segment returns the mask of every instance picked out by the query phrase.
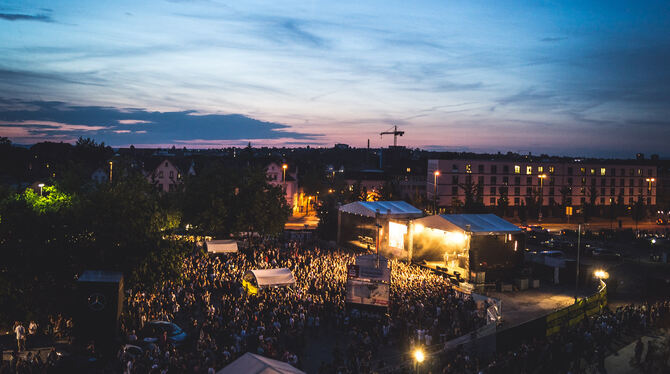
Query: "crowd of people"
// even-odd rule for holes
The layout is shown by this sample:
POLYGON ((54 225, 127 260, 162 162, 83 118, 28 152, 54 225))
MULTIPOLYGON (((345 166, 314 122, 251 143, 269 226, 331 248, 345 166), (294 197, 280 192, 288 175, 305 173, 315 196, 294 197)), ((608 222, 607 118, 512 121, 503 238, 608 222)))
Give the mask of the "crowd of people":
POLYGON ((122 323, 128 344, 140 345, 142 350, 130 350, 124 346, 119 351, 118 369, 128 373, 153 372, 157 373, 174 372, 209 373, 220 369, 247 351, 287 362, 300 368, 304 366, 305 345, 326 335, 344 335, 343 342, 334 349, 331 362, 322 362, 320 371, 324 373, 367 373, 393 363, 393 358, 379 359, 379 346, 409 347, 414 344, 437 344, 471 331, 486 322, 472 300, 459 296, 451 288, 448 280, 429 271, 397 261, 391 261, 390 308, 383 314, 353 309, 345 304, 347 265, 354 264, 356 253, 340 249, 328 250, 295 242, 267 240, 246 243, 237 254, 213 255, 197 250, 183 263, 183 278, 178 282, 168 282, 152 293, 147 290, 130 290, 122 323), (297 281, 295 287, 263 289, 255 295, 247 295, 241 284, 242 275, 250 269, 289 268, 297 281), (167 336, 160 337, 152 344, 141 344, 148 323, 155 320, 175 322, 190 338, 183 342, 173 341, 167 336))
POLYGON ((72 318, 64 318, 62 314, 49 316, 44 322, 44 328, 40 327, 40 323, 35 320, 31 320, 27 322, 15 321, 12 328, 16 343, 15 349, 11 353, 9 359, 0 361, 0 374, 9 373, 28 373, 33 374, 46 373, 57 364, 59 357, 55 348, 51 348, 44 359, 41 355, 35 352, 26 351, 38 345, 40 340, 49 342, 64 341, 66 342, 70 340, 73 325, 72 318))
POLYGON ((668 364, 670 357, 670 339, 659 341, 649 340, 645 345, 639 336, 662 323, 666 326, 670 315, 670 300, 648 304, 620 306, 611 311, 608 307, 600 314, 595 315, 570 328, 564 328, 558 333, 542 339, 538 338, 523 342, 517 349, 504 352, 497 352, 496 356, 488 362, 482 362, 463 349, 454 350, 440 355, 434 365, 443 373, 485 374, 514 373, 606 373, 605 364, 606 357, 617 352, 621 347, 616 345, 617 341, 628 345, 630 338, 638 336, 635 351, 635 356, 630 364, 644 373, 665 373, 670 372, 668 364))

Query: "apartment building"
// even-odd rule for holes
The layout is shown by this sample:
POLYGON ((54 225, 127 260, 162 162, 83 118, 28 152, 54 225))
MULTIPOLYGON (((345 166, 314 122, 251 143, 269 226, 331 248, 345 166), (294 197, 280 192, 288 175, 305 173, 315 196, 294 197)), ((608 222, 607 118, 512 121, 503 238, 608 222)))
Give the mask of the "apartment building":
POLYGON ((630 164, 623 162, 567 160, 497 160, 455 159, 445 160, 429 159, 427 169, 426 191, 428 199, 433 199, 437 190, 438 206, 443 207, 451 206, 454 198, 465 202, 465 194, 462 186, 471 183, 479 185, 484 205, 495 206, 502 195, 508 196, 509 206, 520 206, 527 197, 536 196, 543 206, 556 205, 580 206, 590 202, 593 197, 596 205, 614 205, 620 197, 624 205, 631 205, 641 197, 646 205, 656 206, 657 172, 656 166, 642 163, 630 164))

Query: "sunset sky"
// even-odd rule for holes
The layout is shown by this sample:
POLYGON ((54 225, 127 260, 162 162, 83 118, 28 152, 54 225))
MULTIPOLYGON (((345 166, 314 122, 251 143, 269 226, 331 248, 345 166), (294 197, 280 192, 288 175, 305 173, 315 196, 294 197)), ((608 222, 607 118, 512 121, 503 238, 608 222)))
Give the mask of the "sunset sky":
POLYGON ((114 146, 218 147, 231 145, 328 146, 341 142, 356 146, 389 146, 393 137, 380 139, 379 133, 395 125, 406 132, 398 144, 434 150, 506 151, 612 157, 633 157, 636 151, 670 157, 670 1, 474 1, 229 1, 47 1, 11 0, 0 3, 0 135, 25 145, 45 140, 72 141, 83 135, 114 146))

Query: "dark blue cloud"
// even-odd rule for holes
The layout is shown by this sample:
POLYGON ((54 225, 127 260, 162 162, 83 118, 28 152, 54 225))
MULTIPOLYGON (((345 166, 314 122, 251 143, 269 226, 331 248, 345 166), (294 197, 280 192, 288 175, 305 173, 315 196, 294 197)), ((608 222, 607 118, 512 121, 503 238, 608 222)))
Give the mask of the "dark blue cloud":
POLYGON ((287 139, 308 141, 318 139, 321 135, 291 132, 288 125, 257 120, 240 114, 211 114, 201 115, 193 111, 161 112, 135 108, 121 108, 94 106, 76 106, 56 101, 29 101, 14 99, 0 98, 0 128, 14 127, 26 130, 29 134, 43 137, 56 136, 75 138, 79 136, 91 137, 111 145, 142 144, 191 144, 196 147, 198 143, 211 144, 219 141, 252 139, 259 140, 287 139))
POLYGON ((51 23, 55 21, 49 15, 39 14, 35 15, 23 14, 0 13, 0 19, 11 21, 34 21, 51 23))

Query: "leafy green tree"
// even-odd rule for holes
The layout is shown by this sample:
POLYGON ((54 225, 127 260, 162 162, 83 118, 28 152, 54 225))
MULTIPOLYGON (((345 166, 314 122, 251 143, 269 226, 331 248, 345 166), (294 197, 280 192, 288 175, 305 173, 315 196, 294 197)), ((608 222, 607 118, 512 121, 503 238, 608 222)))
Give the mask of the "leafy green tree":
POLYGON ((497 213, 500 217, 504 217, 507 215, 507 211, 509 204, 509 199, 506 193, 501 191, 498 199, 497 202, 497 213))
POLYGON ((339 202, 336 196, 330 194, 323 197, 317 207, 316 213, 319 220, 317 228, 317 233, 320 238, 326 240, 335 240, 337 233, 337 226, 339 202))
POLYGON ((646 216, 646 209, 644 201, 643 196, 640 194, 638 198, 635 202, 631 208, 631 215, 636 225, 636 230, 637 232, 639 222, 645 218, 646 216))
POLYGON ((485 211, 485 207, 483 201, 483 186, 481 186, 477 183, 473 183, 469 178, 465 183, 459 184, 459 187, 464 191, 465 197, 464 209, 465 213, 481 213, 485 211))

